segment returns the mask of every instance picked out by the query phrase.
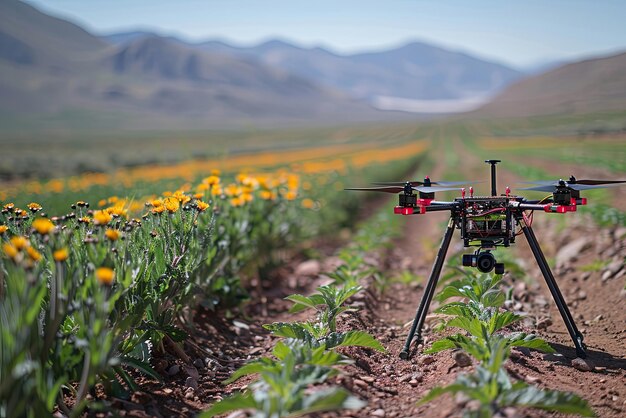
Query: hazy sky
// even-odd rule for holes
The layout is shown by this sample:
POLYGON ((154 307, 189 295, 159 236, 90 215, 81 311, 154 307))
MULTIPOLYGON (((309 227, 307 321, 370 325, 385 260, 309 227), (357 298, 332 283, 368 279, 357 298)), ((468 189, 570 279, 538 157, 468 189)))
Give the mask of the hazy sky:
POLYGON ((626 0, 378 0, 167 0, 27 0, 50 13, 67 18, 98 34, 137 29, 146 29, 179 36, 189 40, 218 38, 246 45, 276 37, 292 40, 303 46, 323 46, 339 53, 379 49, 402 44, 410 40, 421 40, 519 66, 533 65, 542 61, 577 57, 626 50, 626 0))

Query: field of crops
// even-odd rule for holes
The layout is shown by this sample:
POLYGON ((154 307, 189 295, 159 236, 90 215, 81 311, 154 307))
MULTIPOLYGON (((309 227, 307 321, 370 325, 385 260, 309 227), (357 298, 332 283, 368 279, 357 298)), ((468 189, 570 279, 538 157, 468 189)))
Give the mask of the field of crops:
MULTIPOLYGON (((427 226, 392 216, 388 200, 342 191, 346 187, 431 174, 450 178, 486 179, 487 170, 479 163, 487 158, 500 158, 502 182, 563 178, 575 168, 577 177, 626 177, 626 138, 622 133, 560 136, 541 125, 505 128, 471 120, 368 128, 357 127, 264 133, 264 146, 254 151, 250 137, 242 134, 237 151, 219 156, 193 140, 195 159, 184 159, 184 154, 140 164, 104 164, 96 170, 72 169, 64 175, 40 172, 30 177, 10 176, 0 190, 0 327, 0 416, 84 416, 100 412, 125 415, 134 410, 142 416, 171 414, 212 416, 243 409, 258 417, 313 416, 327 410, 333 416, 411 416, 441 402, 436 398, 450 392, 460 399, 451 416, 520 416, 531 408, 590 416, 598 412, 598 401, 567 385, 546 380, 537 382, 520 377, 519 353, 529 352, 527 365, 538 351, 563 356, 564 350, 526 321, 535 307, 519 304, 514 295, 527 278, 528 265, 509 255, 507 276, 478 275, 449 268, 440 290, 436 315, 441 321, 428 327, 427 358, 444 363, 451 348, 458 368, 473 367, 470 373, 444 374, 431 363, 399 364, 395 350, 407 331, 402 325, 411 319, 421 291, 414 292, 432 260, 398 253, 416 254, 417 240, 439 242, 439 218, 427 226), (145 409, 137 399, 164 395, 174 406, 145 409), (199 339, 199 316, 210 315, 213 337, 199 339), (312 133, 321 137, 313 146, 309 140, 312 133), (260 334, 244 336, 257 326, 260 334), (217 344, 225 338, 230 350, 217 344), (316 267, 304 274, 305 265, 316 267)), ((589 262, 591 275, 604 275, 611 264, 621 260, 607 284, 612 287, 623 274, 624 191, 618 188, 590 194, 600 204, 581 215, 616 240, 589 262)), ((617 417, 624 409, 624 370, 604 363, 604 383, 615 397, 599 416, 617 417)), ((617 340, 608 353, 617 358, 625 355, 617 340)), ((548 228, 553 237, 567 222, 548 228)), ((149 161, 161 154, 149 150, 149 161)))

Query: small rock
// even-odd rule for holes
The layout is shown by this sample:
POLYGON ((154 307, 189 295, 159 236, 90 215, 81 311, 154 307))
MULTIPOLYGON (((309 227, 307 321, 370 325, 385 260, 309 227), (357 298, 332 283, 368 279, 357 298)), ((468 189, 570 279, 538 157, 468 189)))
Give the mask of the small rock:
POLYGON ((194 390, 198 388, 198 384, 197 380, 192 377, 189 377, 186 379, 185 386, 189 388, 193 388, 194 390))
POLYGON ((556 256, 556 263, 558 266, 562 266, 574 260, 585 250, 591 246, 591 241, 585 236, 572 241, 563 247, 559 250, 556 256))
POLYGON ((185 393, 185 399, 190 399, 190 400, 194 398, 195 394, 195 392, 193 388, 188 388, 185 393))
POLYGON ((465 352, 461 351, 458 351, 453 354, 456 365, 462 368, 467 367, 472 365, 472 361, 471 359, 465 352))
POLYGON ((597 316, 596 316, 593 321, 597 322, 603 319, 604 318, 602 314, 601 314, 597 316))
POLYGON ((205 366, 205 364, 203 360, 199 358, 198 358, 193 361, 193 365, 197 368, 204 368, 205 366))
POLYGON ((382 409, 377 409, 373 411, 372 410, 371 416, 376 417, 385 417, 386 415, 384 410, 382 409))
POLYGON ((423 380, 423 373, 419 372, 415 373, 414 372, 411 376, 412 379, 417 381, 420 382, 423 380))
POLYGON ((588 372, 593 371, 594 369, 593 365, 588 361, 584 359, 580 358, 575 358, 577 359, 572 360, 572 366, 577 369, 581 371, 588 372))
POLYGON ((375 380, 375 378, 370 376, 358 376, 359 379, 364 381, 368 383, 373 383, 375 380))
POLYGON ((540 378, 535 376, 527 375, 525 379, 526 381, 527 382, 531 384, 540 383, 541 381, 541 379, 540 378))
POLYGON ((428 355, 422 358, 422 363, 423 365, 427 365, 431 364, 435 362, 435 358, 432 356, 428 355))
POLYGON ((368 384, 362 380, 358 379, 354 379, 353 381, 354 385, 360 387, 364 388, 368 387, 368 384))
POLYGON ((410 385, 413 386, 417 386, 418 384, 418 380, 414 379, 411 379, 409 382, 410 385))
POLYGON ((585 300, 587 297, 587 295, 585 291, 582 290, 578 292, 577 297, 578 300, 585 300))
POLYGON ((253 347, 249 352, 250 355, 257 355, 263 352, 264 352, 264 348, 260 347, 253 347))
POLYGON ((295 274, 298 276, 306 276, 313 277, 319 275, 321 268, 320 262, 317 260, 308 260, 299 264, 295 269, 295 274))
POLYGON ((411 380, 411 376, 408 374, 407 374, 399 377, 398 381, 402 383, 406 382, 410 380, 411 380))
POLYGON ((179 373, 180 369, 180 366, 176 364, 174 365, 172 365, 167 371, 168 375, 173 376, 179 373))
POLYGON ((164 393, 169 395, 169 394, 173 393, 173 390, 169 388, 164 388, 163 391, 164 393))

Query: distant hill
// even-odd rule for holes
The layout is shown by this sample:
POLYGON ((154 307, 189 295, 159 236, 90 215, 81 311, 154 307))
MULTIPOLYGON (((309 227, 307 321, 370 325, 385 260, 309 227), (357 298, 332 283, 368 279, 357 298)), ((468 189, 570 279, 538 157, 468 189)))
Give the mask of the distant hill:
POLYGON ((271 66, 277 67, 328 86, 347 92, 356 97, 371 99, 380 96, 387 96, 420 100, 463 99, 470 97, 491 95, 524 75, 520 72, 504 65, 479 59, 464 53, 451 51, 424 43, 415 42, 393 49, 384 51, 346 55, 339 55, 322 48, 301 48, 283 41, 272 40, 253 47, 243 48, 233 47, 223 42, 210 41, 196 45, 204 50, 224 52, 235 55, 251 57, 271 66))
MULTIPOLYGON (((286 41, 274 39, 249 47, 234 46, 225 41, 215 40, 193 43, 170 37, 173 41, 206 51, 222 53, 254 60, 274 68, 280 69, 322 85, 342 91, 354 97, 376 102, 378 98, 397 98, 422 101, 427 100, 465 100, 491 96, 513 82, 524 76, 522 72, 498 63, 486 61, 461 52, 451 51, 421 42, 415 42, 393 49, 367 53, 340 55, 320 47, 304 48, 286 41)), ((136 31, 107 35, 104 39, 117 45, 154 34, 149 32, 136 31)))
POLYGON ((0 108, 4 129, 30 127, 60 128, 102 126, 108 129, 126 128, 141 129, 180 126, 199 128, 210 126, 226 126, 238 123, 296 122, 377 120, 390 118, 389 112, 380 112, 363 102, 356 101, 344 94, 256 61, 232 55, 199 50, 177 40, 143 33, 125 37, 123 44, 113 45, 91 34, 74 24, 48 15, 25 3, 15 0, 0 0, 0 108))
POLYGON ((498 95, 489 103, 473 113, 484 116, 522 117, 535 115, 588 113, 605 111, 626 110, 626 52, 615 55, 591 59, 565 65, 536 76, 530 77, 514 84, 498 95))

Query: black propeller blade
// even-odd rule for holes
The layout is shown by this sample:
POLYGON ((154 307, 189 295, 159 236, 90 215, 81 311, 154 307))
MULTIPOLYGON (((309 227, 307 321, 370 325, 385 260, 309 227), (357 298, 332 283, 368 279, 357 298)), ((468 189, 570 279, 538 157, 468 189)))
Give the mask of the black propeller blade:
MULTIPOLYGON (((431 181, 430 183, 431 185, 446 186, 452 186, 470 184, 481 183, 485 181, 431 181)), ((373 182, 372 184, 376 185, 385 186, 403 186, 408 182, 373 182)), ((424 186, 425 182, 423 181, 409 181, 412 187, 424 186)))
MULTIPOLYGON (((594 185, 578 184, 574 184, 566 183, 565 186, 561 185, 561 187, 566 187, 570 189, 580 191, 584 190, 606 188, 615 187, 620 184, 604 184, 594 185)), ((530 190, 537 191, 554 192, 559 185, 557 184, 550 184, 546 185, 540 185, 532 187, 517 189, 520 190, 530 190)))
POLYGON ((419 186, 417 187, 413 187, 413 190, 416 190, 420 192, 427 193, 431 193, 447 191, 457 191, 457 192, 461 189, 453 187, 451 187, 423 186, 419 186))
POLYGON ((575 185, 591 185, 595 186, 616 185, 626 183, 626 180, 603 180, 581 179, 582 180, 576 179, 573 175, 567 180, 562 180, 554 181, 550 180, 546 181, 542 181, 522 182, 528 184, 532 184, 546 186, 563 186, 563 184, 571 188, 575 185))
POLYGON ((347 188, 344 190, 361 191, 381 192, 392 193, 399 193, 403 191, 404 191, 404 187, 390 186, 386 186, 388 187, 379 187, 357 188, 347 188))

